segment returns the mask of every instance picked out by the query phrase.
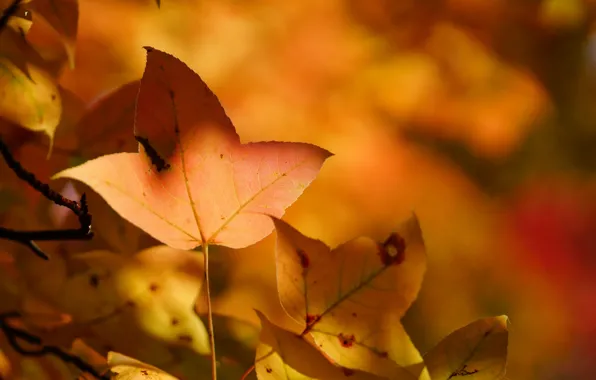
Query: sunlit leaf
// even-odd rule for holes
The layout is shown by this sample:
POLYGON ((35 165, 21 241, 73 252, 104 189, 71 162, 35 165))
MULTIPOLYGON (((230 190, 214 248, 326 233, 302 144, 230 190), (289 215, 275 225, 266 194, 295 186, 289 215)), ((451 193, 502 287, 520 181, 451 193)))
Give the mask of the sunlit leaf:
POLYGON ((176 378, 155 367, 119 353, 115 352, 108 352, 108 363, 110 366, 110 370, 113 374, 110 379, 121 380, 176 380, 176 378))
POLYGON ((55 130, 59 123, 62 111, 62 104, 59 90, 54 80, 48 72, 43 69, 43 60, 34 52, 21 35, 7 27, 0 35, 0 87, 2 91, 0 95, 0 116, 6 120, 33 131, 46 133, 52 142, 55 130))
POLYGON ((166 363, 171 355, 168 346, 175 346, 178 350, 203 355, 210 351, 207 332, 203 324, 194 311, 194 305, 204 277, 201 255, 197 252, 178 250, 165 246, 155 246, 142 251, 132 256, 123 256, 107 251, 98 250, 74 255, 70 257, 53 256, 46 266, 35 265, 33 255, 19 255, 19 263, 29 294, 40 298, 61 312, 70 315, 75 326, 84 327, 86 332, 85 339, 97 351, 106 351, 106 347, 128 353, 140 359, 154 363, 166 363), (25 262, 26 256, 32 258, 25 262))
MULTIPOLYGON (((270 322, 264 315, 257 311, 262 325, 260 343, 257 349, 255 364, 255 369, 259 379, 300 380, 318 379, 325 380, 349 379, 374 380, 380 380, 384 378, 367 373, 340 367, 334 364, 326 358, 313 346, 300 336, 279 328, 270 322)), ((392 380, 412 379, 408 377, 396 377, 392 380)))
POLYGON ((403 372, 395 363, 407 368, 413 376, 425 378, 421 357, 401 325, 400 319, 417 296, 425 270, 426 257, 420 229, 416 217, 412 217, 383 242, 377 242, 369 238, 363 237, 352 240, 332 250, 320 241, 308 238, 281 220, 275 220, 277 235, 277 279, 281 303, 289 315, 304 326, 304 331, 311 334, 319 347, 335 361, 343 366, 362 369, 392 378, 403 372))
POLYGON ((225 245, 234 248, 244 247, 262 239, 273 230, 273 222, 265 214, 281 217, 287 207, 292 204, 316 176, 321 166, 330 153, 313 145, 300 143, 266 142, 241 144, 233 126, 216 97, 197 74, 176 58, 152 48, 147 48, 148 59, 137 102, 134 134, 140 145, 140 153, 122 153, 104 156, 59 173, 55 177, 69 177, 85 182, 101 195, 119 214, 164 243, 179 249, 190 249, 205 243, 225 245))
POLYGON ((496 380, 505 378, 508 340, 508 331, 507 327, 508 319, 505 315, 497 317, 481 319, 455 331, 448 336, 423 357, 432 380, 451 380, 460 376, 476 380, 496 380))

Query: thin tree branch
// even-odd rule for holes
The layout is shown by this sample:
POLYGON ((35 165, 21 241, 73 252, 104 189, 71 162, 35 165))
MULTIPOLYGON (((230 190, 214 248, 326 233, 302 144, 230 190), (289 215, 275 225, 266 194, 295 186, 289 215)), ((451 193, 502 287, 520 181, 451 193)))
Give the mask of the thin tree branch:
POLYGON ((46 184, 38 180, 33 173, 26 170, 13 156, 0 136, 0 153, 9 167, 20 179, 26 182, 41 194, 54 203, 61 206, 66 207, 74 213, 78 218, 81 227, 77 229, 51 230, 29 231, 21 231, 0 227, 0 238, 18 242, 28 247, 39 257, 47 260, 48 256, 35 244, 35 240, 49 241, 64 240, 89 240, 94 236, 91 227, 92 216, 89 213, 85 194, 83 194, 79 202, 68 199, 52 189, 46 184))
POLYGON ((7 24, 10 17, 14 16, 17 12, 22 0, 13 0, 13 1, 3 12, 2 16, 0 16, 0 32, 3 31, 7 24))
POLYGON ((19 312, 9 312, 0 315, 0 330, 2 330, 12 348, 18 353, 24 356, 37 357, 48 355, 54 355, 64 362, 72 364, 80 370, 90 374, 101 380, 110 380, 109 374, 102 374, 91 365, 77 356, 71 354, 56 346, 44 345, 40 338, 31 334, 24 330, 13 326, 8 321, 12 319, 20 318, 19 312), (24 348, 21 343, 27 343, 32 348, 24 348))

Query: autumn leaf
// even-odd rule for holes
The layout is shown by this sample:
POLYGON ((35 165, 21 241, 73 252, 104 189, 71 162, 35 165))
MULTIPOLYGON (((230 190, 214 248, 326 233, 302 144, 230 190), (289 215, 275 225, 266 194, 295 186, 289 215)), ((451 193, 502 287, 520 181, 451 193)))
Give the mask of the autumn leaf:
POLYGON ((401 325, 400 319, 416 297, 421 285, 426 261, 420 228, 416 217, 412 217, 383 242, 377 242, 369 238, 363 237, 349 241, 332 250, 320 241, 308 238, 281 220, 275 220, 277 235, 277 278, 280 300, 287 313, 304 327, 304 334, 311 334, 318 346, 335 361, 342 366, 361 369, 394 379, 405 370, 394 363, 406 368, 416 378, 427 378, 421 357, 401 325))
POLYGON ((31 9, 38 14, 49 23, 52 28, 58 32, 65 46, 69 61, 70 69, 74 68, 75 49, 78 26, 79 11, 78 0, 36 0, 31 2, 31 9))
POLYGON ((98 351, 105 351, 105 347, 110 347, 156 364, 167 363, 171 360, 170 345, 194 354, 204 355, 210 353, 206 328, 193 310, 204 276, 202 256, 196 252, 175 249, 163 245, 145 249, 132 256, 124 256, 103 250, 97 250, 63 257, 58 255, 53 256, 46 267, 41 267, 24 254, 17 256, 23 282, 27 281, 27 297, 36 297, 71 317, 73 324, 86 331, 84 338, 86 342, 98 351))
POLYGON ((76 131, 78 139, 79 150, 84 159, 95 158, 101 155, 126 151, 134 152, 138 145, 131 137, 131 128, 134 123, 136 98, 139 91, 140 81, 132 81, 97 99, 89 106, 83 117, 79 122, 76 131))
POLYGON ((455 331, 448 336, 423 357, 432 380, 449 380, 463 376, 467 376, 471 379, 478 380, 496 380, 505 378, 508 338, 507 324, 509 319, 505 316, 481 319, 455 331))
POLYGON ((110 367, 110 371, 114 374, 109 378, 116 380, 177 380, 176 378, 155 367, 117 352, 108 352, 108 363, 110 367))
POLYGON ((10 28, 6 28, 0 35, 0 85, 3 90, 0 96, 0 117, 35 132, 44 132, 50 139, 50 147, 62 113, 62 104, 59 90, 53 78, 43 67, 43 60, 26 42, 24 36, 10 28))
MULTIPOLYGON (((259 344, 256 352, 255 369, 259 380, 269 379, 284 380, 306 380, 310 379, 333 380, 382 380, 383 378, 364 372, 340 367, 334 364, 322 355, 319 351, 300 336, 287 331, 274 325, 261 313, 257 311, 262 327, 259 344)), ((411 377, 400 377, 393 380, 406 379, 411 379, 411 377)))
POLYGON ((287 207, 292 204, 316 176, 326 158, 331 154, 325 150, 306 143, 264 142, 241 144, 233 126, 216 97, 197 74, 176 58, 153 48, 147 48, 147 63, 138 95, 134 130, 135 136, 140 145, 138 153, 120 153, 101 157, 57 174, 54 178, 67 177, 85 182, 104 198, 120 215, 164 243, 179 249, 190 249, 205 244, 217 244, 235 248, 245 247, 262 239, 272 231, 273 223, 267 215, 281 217, 287 207))

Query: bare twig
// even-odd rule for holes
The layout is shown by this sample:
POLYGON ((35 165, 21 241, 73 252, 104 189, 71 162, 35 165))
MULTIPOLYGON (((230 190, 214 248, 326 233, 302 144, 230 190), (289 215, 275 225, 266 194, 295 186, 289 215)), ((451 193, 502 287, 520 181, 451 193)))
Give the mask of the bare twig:
POLYGON ((52 189, 46 184, 38 180, 35 175, 23 168, 21 164, 14 158, 6 145, 0 136, 0 153, 9 167, 19 178, 26 182, 37 191, 55 204, 68 208, 78 217, 80 225, 78 229, 51 230, 29 231, 19 231, 7 228, 0 227, 0 238, 18 242, 28 247, 38 256, 47 260, 48 256, 33 242, 36 240, 48 241, 65 240, 88 240, 92 238, 91 224, 92 218, 89 213, 85 194, 83 194, 79 202, 68 199, 52 189))
POLYGON ((80 358, 67 352, 56 346, 44 345, 40 338, 10 324, 8 320, 20 318, 19 312, 10 312, 8 313, 0 314, 0 330, 2 330, 10 345, 15 351, 24 356, 35 357, 50 355, 54 355, 64 362, 72 364, 80 370, 90 374, 101 380, 109 380, 110 376, 99 372, 91 365, 80 358), (23 347, 21 343, 26 343, 30 348, 23 347))

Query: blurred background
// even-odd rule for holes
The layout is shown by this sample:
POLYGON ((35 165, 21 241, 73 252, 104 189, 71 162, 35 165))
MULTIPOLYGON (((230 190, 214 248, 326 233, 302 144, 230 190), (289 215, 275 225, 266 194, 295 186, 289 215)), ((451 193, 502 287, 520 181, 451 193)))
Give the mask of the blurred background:
MULTIPOLYGON (((196 70, 219 97, 244 142, 270 140, 311 142, 336 154, 327 162, 318 178, 286 215, 286 219, 306 235, 318 238, 333 246, 356 236, 383 234, 414 211, 419 217, 427 244, 429 267, 421 294, 403 321, 415 344, 424 353, 450 332, 480 317, 507 314, 511 321, 508 379, 528 380, 585 379, 596 377, 596 66, 595 0, 312 0, 290 1, 252 0, 162 0, 159 10, 152 1, 81 0, 75 69, 63 72, 59 84, 87 102, 141 76, 145 61, 144 44, 172 53, 196 70)), ((221 248, 213 257, 215 263, 216 303, 220 313, 255 322, 253 307, 271 315, 284 315, 276 296, 272 237, 239 252, 221 248)))

